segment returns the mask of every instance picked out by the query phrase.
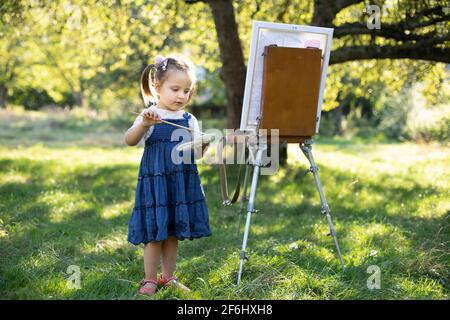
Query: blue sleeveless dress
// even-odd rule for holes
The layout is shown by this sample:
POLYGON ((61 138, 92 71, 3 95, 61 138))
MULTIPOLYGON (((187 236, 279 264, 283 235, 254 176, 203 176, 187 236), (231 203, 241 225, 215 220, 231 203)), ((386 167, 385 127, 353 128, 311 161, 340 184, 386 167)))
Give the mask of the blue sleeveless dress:
MULTIPOLYGON (((186 142, 186 137, 190 135, 187 130, 182 129, 163 123, 156 124, 151 135, 146 141, 143 155, 141 160, 135 198, 135 203, 128 228, 128 241, 133 244, 147 243, 151 241, 162 241, 173 235, 179 240, 199 238, 211 235, 209 224, 208 210, 206 205, 204 192, 200 181, 192 150, 187 158, 182 151, 178 152, 173 148, 178 144, 186 142), (171 141, 174 130, 182 130, 185 134, 178 139, 171 141), (173 154, 180 156, 174 158, 173 154), (188 157, 190 161, 186 161, 188 157)), ((184 113, 181 119, 164 119, 173 123, 188 127, 190 114, 184 113)), ((180 135, 174 134, 175 139, 180 135)))

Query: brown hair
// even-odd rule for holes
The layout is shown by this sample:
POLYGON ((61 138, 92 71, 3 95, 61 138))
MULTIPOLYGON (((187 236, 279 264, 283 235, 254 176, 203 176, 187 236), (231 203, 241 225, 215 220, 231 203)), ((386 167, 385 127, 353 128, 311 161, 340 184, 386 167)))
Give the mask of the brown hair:
POLYGON ((146 108, 151 103, 157 102, 157 96, 155 88, 155 84, 157 83, 161 86, 167 78, 170 70, 184 71, 190 75, 193 83, 193 87, 189 96, 188 102, 190 101, 194 93, 196 79, 193 64, 188 60, 184 58, 174 56, 170 56, 163 59, 161 62, 150 64, 145 68, 141 76, 141 92, 146 108))

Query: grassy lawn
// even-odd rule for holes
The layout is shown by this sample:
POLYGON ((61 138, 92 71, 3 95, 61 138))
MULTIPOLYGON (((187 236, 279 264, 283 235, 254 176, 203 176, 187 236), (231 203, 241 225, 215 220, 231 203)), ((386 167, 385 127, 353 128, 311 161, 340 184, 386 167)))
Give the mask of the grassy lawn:
MULTIPOLYGON (((176 275, 193 290, 188 294, 169 289, 159 291, 154 299, 448 299, 450 283, 449 271, 450 155, 450 147, 432 144, 422 145, 410 143, 381 143, 368 140, 318 139, 313 148, 325 194, 331 209, 338 238, 347 270, 342 273, 326 221, 320 213, 320 200, 312 176, 303 174, 309 166, 297 146, 290 144, 288 165, 272 176, 261 176, 255 207, 260 211, 253 215, 248 245, 249 260, 245 263, 241 286, 235 286, 244 226, 237 237, 238 206, 224 207, 221 202, 217 167, 204 164, 199 166, 210 212, 211 238, 181 241, 176 275), (380 268, 381 288, 369 290, 367 286, 369 265, 380 268)), ((127 147, 122 142, 124 122, 93 119, 77 115, 9 112, 1 111, 0 116, 0 299, 147 299, 136 294, 138 283, 143 277, 142 247, 127 243, 127 226, 133 204, 138 168, 142 147, 127 147), (79 266, 81 274, 81 288, 75 289, 68 287, 70 265, 79 266)), ((215 122, 208 122, 204 129, 214 126, 215 122)), ((230 180, 235 175, 231 166, 230 180)))

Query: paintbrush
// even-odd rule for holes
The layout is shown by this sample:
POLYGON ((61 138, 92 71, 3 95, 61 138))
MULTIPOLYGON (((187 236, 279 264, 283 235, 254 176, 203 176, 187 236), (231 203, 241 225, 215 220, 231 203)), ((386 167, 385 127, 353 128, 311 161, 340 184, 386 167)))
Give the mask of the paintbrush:
MULTIPOLYGON (((207 134, 200 131, 197 131, 192 128, 182 126, 171 122, 160 119, 161 122, 164 123, 177 127, 181 128, 194 132, 196 132, 202 135, 207 135, 207 134)), ((131 112, 138 115, 140 115, 142 114, 134 111, 129 111, 131 112)))

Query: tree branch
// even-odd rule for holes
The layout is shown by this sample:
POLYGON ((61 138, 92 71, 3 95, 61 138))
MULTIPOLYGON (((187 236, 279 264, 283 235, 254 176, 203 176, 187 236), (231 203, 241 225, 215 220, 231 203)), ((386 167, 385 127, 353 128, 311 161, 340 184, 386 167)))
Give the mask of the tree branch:
MULTIPOLYGON (((425 9, 406 20, 393 24, 382 24, 380 29, 369 29, 365 23, 346 23, 339 26, 335 27, 333 35, 336 38, 340 38, 347 35, 354 35, 369 34, 399 40, 401 41, 416 40, 422 39, 425 35, 421 35, 406 33, 406 31, 433 25, 440 22, 450 21, 450 15, 444 13, 442 5, 438 7, 425 9), (420 21, 421 18, 438 13, 443 14, 437 17, 433 17, 426 21, 420 21)), ((431 36, 434 32, 430 32, 426 35, 431 36)))
POLYGON ((329 0, 314 0, 314 11, 312 20, 311 24, 315 26, 331 26, 336 14, 345 8, 352 5, 363 2, 365 0, 335 0, 337 1, 329 0))
MULTIPOLYGON (((406 33, 405 30, 400 29, 399 24, 383 24, 380 29, 373 29, 371 30, 367 28, 366 24, 360 23, 346 23, 334 29, 333 36, 335 38, 341 38, 345 36, 352 35, 357 35, 370 34, 370 35, 393 39, 400 41, 406 41, 419 40, 437 35, 436 31, 431 31, 424 34, 418 34, 406 33)), ((450 16, 445 20, 450 22, 450 16)))
POLYGON ((437 46, 449 40, 450 36, 448 35, 443 37, 428 39, 415 43, 410 43, 393 46, 388 45, 384 46, 380 46, 372 45, 364 46, 342 47, 331 52, 330 60, 330 64, 336 64, 354 60, 375 59, 399 59, 403 58, 433 61, 446 63, 450 63, 450 48, 437 46))
POLYGON ((250 16, 252 20, 253 20, 256 14, 260 11, 261 7, 262 0, 258 0, 254 1, 256 2, 256 7, 254 11, 252 12, 250 16))
POLYGON ((449 17, 444 10, 444 6, 440 5, 439 6, 426 8, 418 12, 413 16, 410 16, 409 18, 405 20, 404 25, 401 26, 405 28, 406 29, 413 29, 433 24, 434 23, 429 23, 421 21, 421 18, 428 17, 430 17, 438 13, 439 17, 449 17))
POLYGON ((336 13, 342 10, 347 7, 364 1, 360 0, 340 0, 338 1, 333 1, 335 2, 335 6, 337 11, 336 13))

